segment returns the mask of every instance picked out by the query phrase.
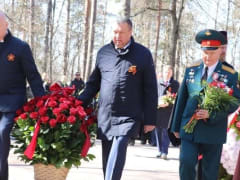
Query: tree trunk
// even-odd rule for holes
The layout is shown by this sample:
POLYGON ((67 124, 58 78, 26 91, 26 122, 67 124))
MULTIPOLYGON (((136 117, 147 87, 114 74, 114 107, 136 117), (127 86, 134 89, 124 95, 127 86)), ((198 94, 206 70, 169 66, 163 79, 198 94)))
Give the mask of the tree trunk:
POLYGON ((31 13, 30 28, 30 45, 33 53, 33 57, 35 57, 35 53, 34 40, 35 35, 34 30, 35 13, 35 0, 31 0, 31 7, 30 9, 31 13))
POLYGON ((227 32, 228 30, 229 17, 230 13, 230 6, 231 0, 228 0, 228 6, 227 11, 227 15, 226 28, 225 28, 227 32))
POLYGON ((68 0, 67 3, 67 14, 66 29, 65 36, 64 51, 64 59, 63 74, 64 75, 66 76, 67 74, 68 65, 69 49, 69 34, 70 30, 69 26, 70 22, 70 12, 71 0, 68 0))
POLYGON ((103 25, 101 26, 103 26, 102 41, 102 45, 106 44, 105 43, 105 36, 106 22, 107 12, 108 0, 105 0, 105 7, 103 17, 104 15, 103 20, 103 25))
MULTIPOLYGON (((178 41, 177 50, 177 56, 176 63, 177 67, 182 67, 180 66, 181 56, 181 49, 182 51, 181 45, 181 41, 178 41)), ((179 72, 180 68, 176 68, 175 78, 173 79, 179 79, 179 72)))
POLYGON ((218 0, 217 3, 216 11, 215 24, 215 29, 217 29, 218 17, 218 13, 220 0, 218 0))
POLYGON ((49 55, 49 33, 51 17, 52 9, 52 0, 48 0, 47 18, 46 27, 45 36, 44 45, 45 43, 44 53, 44 57, 43 72, 46 72, 47 74, 48 69, 47 65, 48 67, 49 55))
POLYGON ((159 0, 159 9, 157 19, 157 25, 156 40, 155 46, 154 59, 155 67, 157 70, 157 56, 158 52, 159 38, 160 31, 161 19, 161 12, 160 10, 162 6, 162 0, 159 0))
MULTIPOLYGON (((12 14, 13 17, 15 13, 15 0, 12 0, 11 8, 12 14)), ((11 30, 14 34, 15 28, 15 23, 12 23, 11 26, 11 30)))
POLYGON ((170 48, 170 64, 172 67, 175 74, 175 68, 176 50, 177 42, 179 37, 179 33, 180 23, 181 18, 184 7, 184 0, 181 1, 181 6, 180 8, 178 18, 177 15, 177 10, 176 6, 177 2, 176 0, 172 0, 171 3, 171 7, 172 25, 171 39, 170 48))
POLYGON ((88 49, 87 58, 88 67, 87 69, 87 73, 86 78, 87 76, 87 79, 90 74, 92 67, 92 63, 93 65, 92 61, 93 61, 92 57, 94 45, 94 38, 95 30, 96 14, 97 0, 92 0, 91 15, 90 23, 90 27, 89 32, 90 32, 89 37, 88 49))
POLYGON ((53 68, 52 70, 53 64, 53 43, 54 31, 55 15, 56 4, 56 0, 54 0, 53 3, 52 7, 52 11, 50 31, 50 35, 49 50, 49 72, 51 83, 53 80, 53 68))
POLYGON ((131 4, 131 0, 122 0, 123 6, 123 8, 121 14, 124 18, 129 18, 130 16, 130 10, 131 4))
POLYGON ((89 40, 88 42, 89 32, 89 20, 91 9, 91 0, 85 0, 85 23, 84 27, 85 25, 84 36, 84 40, 83 57, 83 69, 82 73, 83 72, 82 76, 85 81, 86 79, 87 63, 87 56, 88 44, 89 40))

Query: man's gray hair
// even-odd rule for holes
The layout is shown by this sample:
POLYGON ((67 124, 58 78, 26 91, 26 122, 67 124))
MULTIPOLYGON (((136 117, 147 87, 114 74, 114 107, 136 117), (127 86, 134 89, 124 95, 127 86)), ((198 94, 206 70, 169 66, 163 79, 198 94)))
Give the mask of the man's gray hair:
POLYGON ((130 28, 131 29, 132 29, 132 25, 133 27, 132 22, 129 18, 118 18, 116 21, 117 24, 127 23, 130 28))

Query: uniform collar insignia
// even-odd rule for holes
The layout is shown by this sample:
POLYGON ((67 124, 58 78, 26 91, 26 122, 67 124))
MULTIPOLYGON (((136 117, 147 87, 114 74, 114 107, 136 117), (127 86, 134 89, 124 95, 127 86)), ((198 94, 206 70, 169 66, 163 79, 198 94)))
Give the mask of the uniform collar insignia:
POLYGON ((11 53, 7 56, 8 61, 14 61, 15 59, 15 55, 11 53))
POLYGON ((134 76, 136 74, 137 70, 136 66, 134 65, 133 65, 129 67, 128 72, 133 74, 134 76))

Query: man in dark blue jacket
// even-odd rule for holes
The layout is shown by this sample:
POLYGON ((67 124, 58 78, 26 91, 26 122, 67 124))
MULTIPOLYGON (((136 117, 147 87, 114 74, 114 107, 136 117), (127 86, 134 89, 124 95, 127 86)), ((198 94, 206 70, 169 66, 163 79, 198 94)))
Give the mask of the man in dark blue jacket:
POLYGON ((93 97, 100 91, 99 100, 98 123, 98 136, 102 141, 103 171, 105 176, 105 180, 120 180, 126 157, 126 153, 129 137, 131 137, 135 134, 143 115, 144 117, 145 132, 151 131, 155 128, 157 103, 157 87, 155 71, 152 56, 149 50, 143 46, 135 42, 132 36, 132 22, 128 19, 118 20, 113 30, 113 41, 100 49, 97 55, 96 64, 95 68, 86 84, 86 88, 78 98, 86 104, 88 104, 93 97))
POLYGON ((0 180, 8 180, 8 157, 10 145, 10 132, 12 128, 14 122, 14 118, 16 110, 22 106, 26 101, 26 77, 28 81, 33 92, 34 96, 41 96, 44 94, 44 90, 42 86, 42 81, 35 64, 32 55, 30 48, 27 43, 24 42, 11 35, 10 31, 8 31, 8 24, 5 16, 3 12, 0 12, 0 85, 1 83, 0 90, 0 180))

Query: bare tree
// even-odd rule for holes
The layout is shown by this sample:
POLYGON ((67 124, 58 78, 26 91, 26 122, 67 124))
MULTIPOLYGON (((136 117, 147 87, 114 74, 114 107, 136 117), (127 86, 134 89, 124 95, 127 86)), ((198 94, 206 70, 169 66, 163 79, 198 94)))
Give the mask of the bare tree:
POLYGON ((175 73, 175 65, 176 51, 177 43, 179 36, 180 21, 182 16, 182 14, 184 7, 185 0, 181 0, 181 3, 178 16, 177 15, 177 1, 175 0, 171 0, 171 10, 172 24, 171 39, 170 54, 169 52, 170 58, 170 63, 175 73))
POLYGON ((94 45, 94 40, 95 26, 96 16, 96 12, 97 0, 92 0, 91 15, 90 23, 89 36, 88 50, 87 57, 87 61, 88 65, 87 69, 87 73, 86 77, 88 77, 90 74, 92 67, 92 56, 94 45))
POLYGON ((84 32, 84 42, 83 46, 84 44, 83 53, 83 69, 82 74, 83 72, 82 76, 84 80, 86 80, 86 76, 87 64, 87 55, 88 45, 89 39, 88 41, 89 35, 89 20, 91 9, 91 0, 85 0, 85 20, 84 29, 85 27, 84 32))
POLYGON ((47 73, 47 68, 49 57, 49 40, 50 24, 51 20, 52 6, 52 0, 48 0, 47 18, 46 25, 45 36, 44 45, 45 43, 44 54, 44 58, 43 71, 47 73))
POLYGON ((63 56, 64 60, 63 73, 63 75, 67 75, 68 64, 69 50, 69 40, 70 26, 69 28, 70 24, 70 14, 71 0, 67 0, 67 13, 66 28, 65 35, 64 50, 64 58, 63 56))
POLYGON ((131 2, 131 0, 122 0, 123 6, 122 14, 121 15, 126 18, 129 18, 130 16, 131 2))
POLYGON ((162 0, 158 0, 159 4, 159 9, 157 19, 157 25, 156 38, 155 49, 154 56, 154 60, 156 67, 157 65, 157 56, 158 52, 159 38, 160 31, 161 19, 161 12, 160 10, 162 6, 162 0))
POLYGON ((35 53, 34 40, 35 35, 34 30, 35 14, 35 0, 31 0, 31 6, 30 10, 31 14, 30 19, 30 44, 33 54, 34 58, 35 57, 35 53))

